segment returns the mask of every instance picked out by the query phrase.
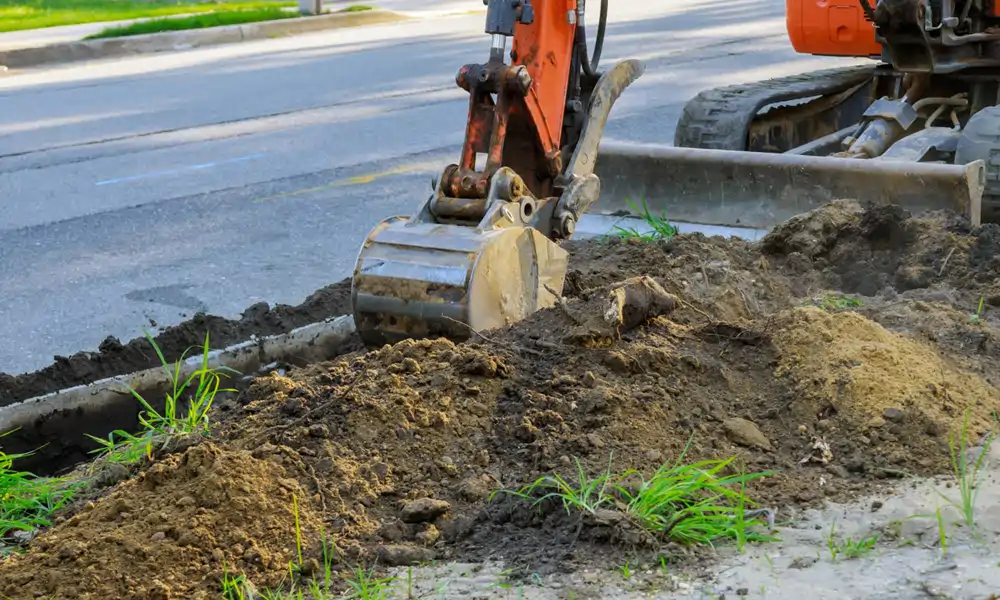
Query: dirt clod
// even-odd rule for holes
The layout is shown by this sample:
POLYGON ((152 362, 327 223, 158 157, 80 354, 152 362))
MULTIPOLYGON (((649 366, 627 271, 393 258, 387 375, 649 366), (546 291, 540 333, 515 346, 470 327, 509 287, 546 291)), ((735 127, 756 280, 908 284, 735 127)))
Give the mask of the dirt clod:
POLYGON ((723 426, 730 439, 736 443, 748 447, 754 447, 765 450, 771 450, 773 449, 769 441, 754 423, 745 419, 739 418, 732 418, 724 421, 723 426))
POLYGON ((429 498, 422 498, 406 504, 401 511, 400 517, 404 523, 421 523, 430 522, 445 514, 450 510, 451 506, 448 502, 441 500, 429 498))
POLYGON ((895 408, 888 408, 883 412, 883 416, 885 420, 898 423, 903 421, 904 415, 903 411, 899 409, 895 408))
POLYGON ((405 566, 418 565, 435 559, 435 554, 431 549, 409 546, 392 545, 379 547, 377 553, 378 557, 382 563, 388 566, 405 566))

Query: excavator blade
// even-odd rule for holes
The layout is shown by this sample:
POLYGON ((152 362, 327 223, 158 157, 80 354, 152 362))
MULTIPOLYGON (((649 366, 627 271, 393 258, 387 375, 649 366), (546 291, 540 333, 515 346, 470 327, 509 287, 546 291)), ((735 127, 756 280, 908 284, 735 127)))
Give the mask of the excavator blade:
POLYGON ((568 261, 568 253, 532 227, 511 227, 484 230, 474 227, 423 222, 402 217, 384 220, 370 235, 359 254, 354 274, 352 295, 356 328, 367 347, 375 347, 409 338, 445 337, 462 341, 476 333, 511 324, 542 308, 553 306, 562 290, 568 261))
POLYGON ((946 209, 966 215, 974 226, 981 222, 982 200, 986 182, 985 165, 981 159, 965 165, 880 160, 866 160, 803 155, 699 149, 605 141, 600 147, 595 172, 601 180, 601 197, 590 211, 608 214, 633 211, 630 202, 639 205, 644 201, 651 212, 682 222, 766 229, 836 199, 855 199, 864 204, 896 204, 915 212, 946 209))

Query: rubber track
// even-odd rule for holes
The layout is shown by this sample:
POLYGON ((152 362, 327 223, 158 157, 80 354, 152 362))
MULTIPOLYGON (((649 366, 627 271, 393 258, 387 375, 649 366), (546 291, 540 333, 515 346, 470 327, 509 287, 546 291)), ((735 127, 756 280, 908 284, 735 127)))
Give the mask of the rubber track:
POLYGON ((825 70, 746 84, 742 84, 707 90, 700 93, 686 104, 676 129, 674 145, 680 147, 746 151, 750 123, 761 109, 772 103, 837 93, 862 83, 873 76, 876 66, 858 66, 825 70))

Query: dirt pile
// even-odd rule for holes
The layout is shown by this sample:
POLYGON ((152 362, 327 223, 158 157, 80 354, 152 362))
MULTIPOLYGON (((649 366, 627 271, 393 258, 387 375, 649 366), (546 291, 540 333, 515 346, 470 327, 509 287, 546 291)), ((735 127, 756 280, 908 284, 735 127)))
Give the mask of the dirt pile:
MULTIPOLYGON (((263 336, 280 334, 305 325, 350 312, 350 281, 330 285, 315 292, 298 306, 279 305, 271 307, 264 303, 258 303, 248 308, 238 321, 211 315, 198 314, 189 320, 174 326, 164 328, 153 338, 169 362, 177 361, 186 351, 188 356, 202 347, 207 331, 213 350, 249 340, 252 336, 263 336)), ((159 366, 159 359, 146 338, 142 337, 124 343, 113 337, 108 337, 101 343, 97 352, 80 352, 68 357, 56 356, 52 365, 33 373, 14 375, 0 373, 0 407, 41 395, 79 385, 88 384, 101 379, 159 366)))
MULTIPOLYGON (((749 496, 788 519, 801 508, 897 484, 901 473, 927 474, 948 472, 947 436, 970 407, 974 431, 982 434, 999 408, 997 322, 1000 227, 969 228, 947 215, 914 218, 893 208, 864 211, 854 203, 835 203, 781 226, 759 244, 693 235, 651 244, 594 241, 572 243, 567 301, 507 330, 482 332, 472 342, 411 341, 278 376, 262 378, 216 417, 222 421, 212 441, 146 467, 143 474, 40 537, 25 556, 0 564, 0 580, 16 582, 3 591, 16 599, 54 593, 61 598, 152 597, 125 577, 81 578, 89 566, 118 565, 154 575, 167 597, 217 597, 221 562, 263 584, 282 578, 295 537, 288 498, 294 489, 312 533, 321 521, 345 567, 353 563, 412 564, 435 558, 507 558, 540 573, 590 560, 609 561, 607 541, 623 539, 612 522, 583 527, 554 504, 535 508, 493 490, 517 487, 553 470, 573 479, 577 457, 592 474, 608 468, 651 472, 691 443, 689 459, 739 456, 750 470, 776 469, 780 472, 750 485, 749 496), (149 542, 165 524, 148 521, 190 495, 195 500, 154 545, 149 542), (194 488, 216 480, 225 482, 211 501, 227 496, 238 511, 202 502, 194 488), (201 476, 178 477, 176 486, 149 484, 189 464, 205 464, 216 458, 201 476), (158 561, 157 548, 177 552, 173 561, 158 561), (74 552, 89 540, 84 564, 74 552), (250 493, 239 486, 252 478, 250 493)), ((308 559, 320 556, 314 532, 305 548, 308 559)))
POLYGON ((295 557, 295 532, 295 496, 302 501, 298 508, 300 524, 304 534, 314 538, 319 520, 294 474, 276 462, 256 460, 247 452, 227 451, 208 442, 150 465, 141 475, 123 484, 96 503, 91 503, 37 540, 29 554, 13 557, 4 562, 3 593, 12 598, 102 598, 155 599, 209 597, 186 594, 187 590, 217 589, 225 570, 237 564, 252 578, 268 585, 279 585, 282 571, 295 557))

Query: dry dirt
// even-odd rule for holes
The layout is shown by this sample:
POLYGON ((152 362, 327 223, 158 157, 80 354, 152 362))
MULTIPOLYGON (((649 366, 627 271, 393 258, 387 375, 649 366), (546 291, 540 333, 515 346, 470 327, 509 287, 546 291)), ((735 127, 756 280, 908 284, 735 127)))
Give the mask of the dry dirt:
POLYGON ((833 502, 847 503, 902 486, 909 478, 949 472, 948 438, 969 408, 975 439, 987 432, 1000 405, 1000 348, 995 310, 1000 304, 1000 226, 973 228, 949 215, 911 216, 893 207, 865 211, 852 202, 838 202, 786 223, 759 243, 691 235, 655 243, 591 241, 568 244, 572 258, 565 305, 544 311, 508 330, 483 332, 471 342, 412 341, 257 380, 236 399, 220 406, 212 438, 163 455, 37 537, 24 554, 0 562, 0 592, 12 598, 121 599, 218 598, 222 569, 242 572, 260 587, 279 584, 296 552, 293 505, 298 507, 306 562, 314 568, 321 551, 320 529, 336 552, 337 566, 422 564, 432 560, 503 564, 526 576, 548 578, 663 557, 677 573, 708 573, 715 558, 702 549, 641 544, 625 527, 570 518, 553 502, 532 508, 509 495, 489 496, 555 470, 571 478, 576 457, 591 471, 636 468, 648 473, 677 456, 691 438, 690 459, 737 456, 752 470, 779 470, 748 488, 750 497, 792 523, 833 502))

